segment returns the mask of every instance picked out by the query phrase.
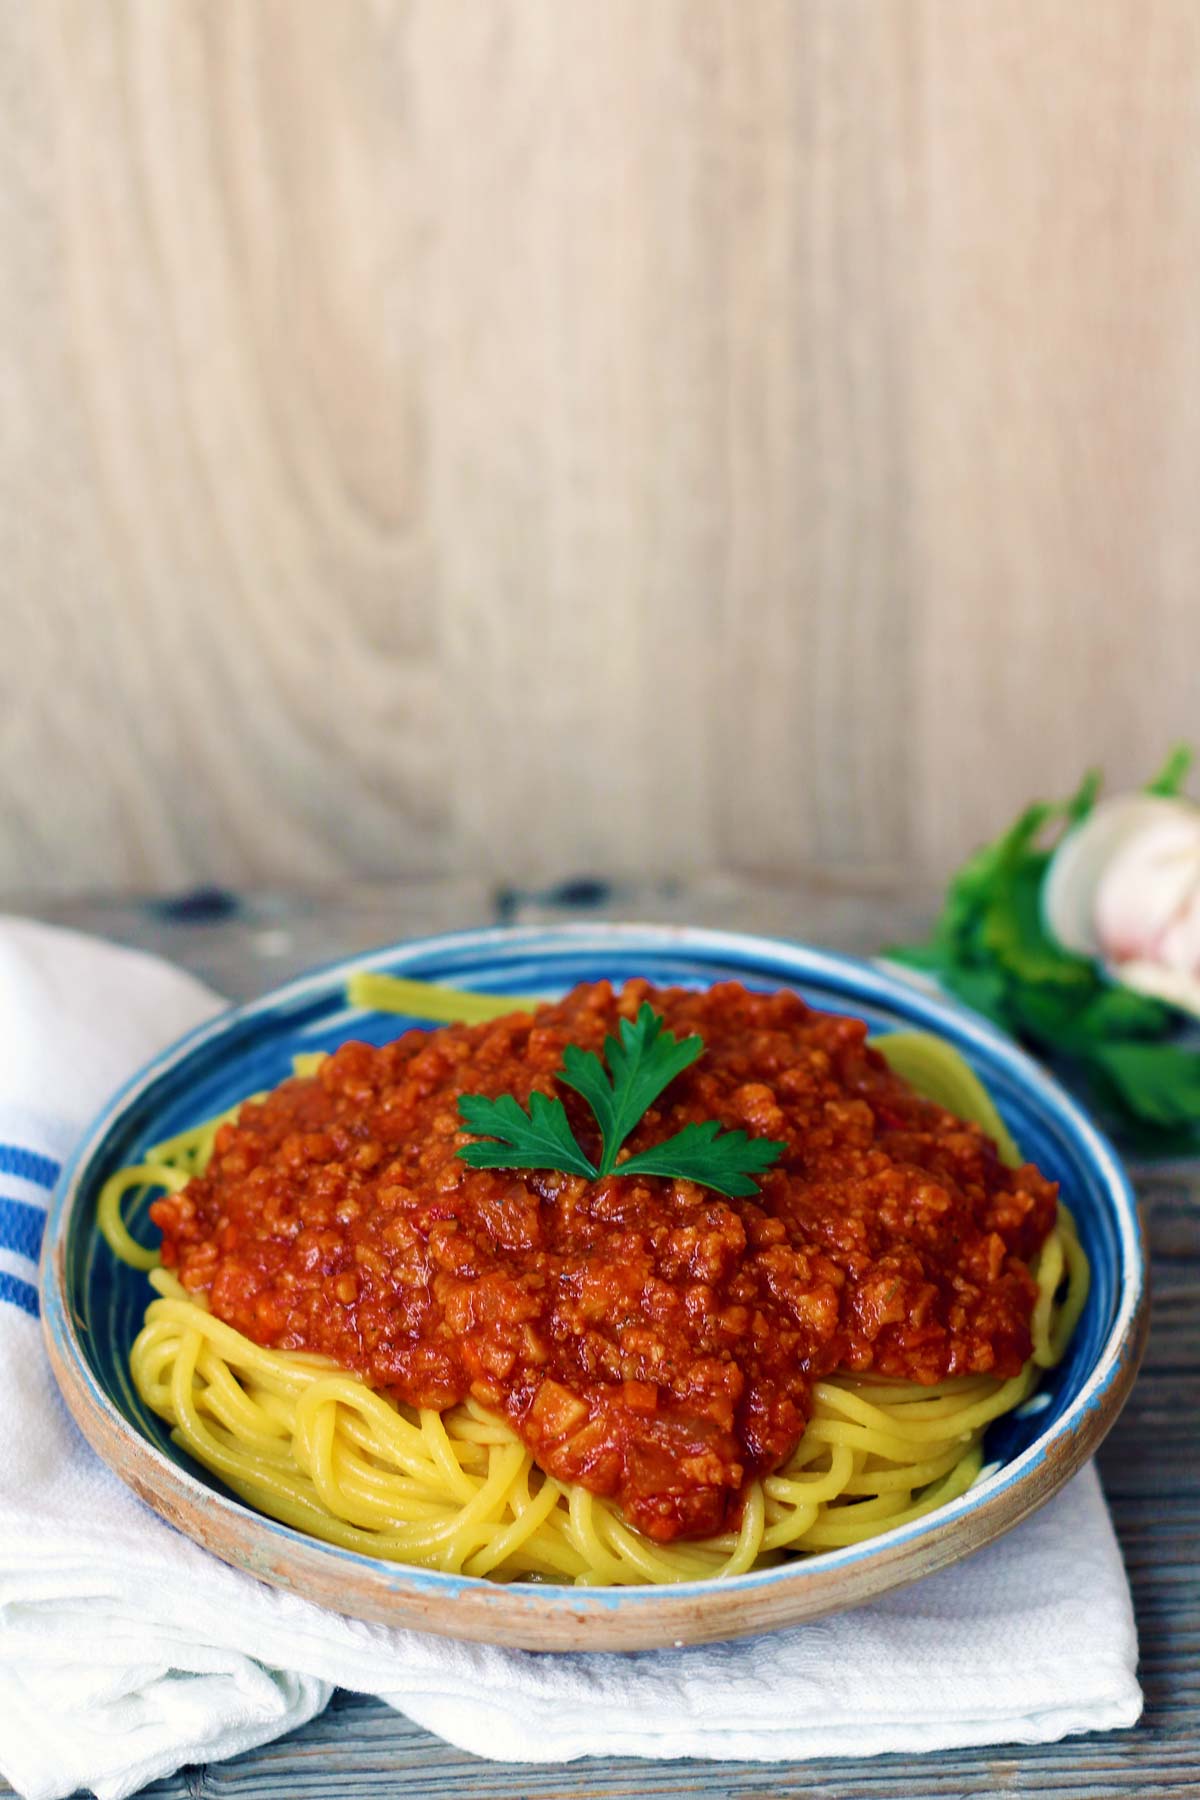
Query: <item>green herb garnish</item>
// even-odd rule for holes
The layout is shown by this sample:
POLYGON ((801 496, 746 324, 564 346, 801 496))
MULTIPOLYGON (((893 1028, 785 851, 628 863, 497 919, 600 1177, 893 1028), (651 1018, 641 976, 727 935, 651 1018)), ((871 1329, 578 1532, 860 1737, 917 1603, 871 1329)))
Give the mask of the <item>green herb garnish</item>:
POLYGON ((618 1161, 624 1142, 671 1081, 703 1054, 703 1039, 696 1034, 679 1040, 647 1003, 643 1003, 635 1021, 621 1020, 618 1038, 605 1037, 605 1062, 596 1053, 568 1044, 556 1079, 579 1094, 593 1114, 602 1139, 599 1162, 588 1157, 576 1139, 561 1100, 534 1091, 527 1112, 511 1094, 493 1099, 476 1093, 459 1097, 459 1114, 464 1126, 484 1140, 461 1146, 457 1155, 472 1167, 557 1170, 599 1180, 611 1174, 645 1174, 692 1181, 728 1196, 751 1196, 759 1190, 751 1178, 776 1162, 786 1148, 784 1142, 750 1137, 743 1130, 722 1130, 716 1122, 692 1123, 659 1144, 618 1161))
MULTIPOLYGON (((926 944, 888 949, 888 957, 934 975, 943 986, 1042 1053, 1078 1065, 1098 1096, 1123 1121, 1160 1140, 1164 1132, 1193 1132, 1200 1123, 1200 1052, 1173 1041, 1178 1016, 1167 1004, 1113 983, 1095 960, 1061 949, 1042 925, 1040 890, 1057 838, 1089 815, 1099 795, 1099 777, 1092 772, 1068 801, 1031 805, 1004 834, 974 854, 951 880, 938 922, 926 944)), ((1191 762, 1190 751, 1176 749, 1146 791, 1170 797, 1179 793, 1191 762)))

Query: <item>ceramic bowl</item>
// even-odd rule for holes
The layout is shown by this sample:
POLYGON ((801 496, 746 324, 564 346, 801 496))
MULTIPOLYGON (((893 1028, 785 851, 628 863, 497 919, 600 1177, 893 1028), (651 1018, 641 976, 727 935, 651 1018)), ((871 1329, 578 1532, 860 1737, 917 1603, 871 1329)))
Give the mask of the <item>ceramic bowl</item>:
MULTIPOLYGON (((152 1509, 225 1561, 341 1612, 374 1621, 537 1650, 628 1649, 710 1641, 785 1626, 862 1602, 958 1560, 1008 1530, 1049 1499, 1095 1450, 1127 1398, 1148 1326, 1145 1255, 1135 1199, 1114 1150, 1052 1078, 983 1020, 873 965, 799 945, 707 930, 605 925, 480 931, 400 944, 303 977, 261 1000, 229 1010, 158 1056, 116 1095, 64 1169, 50 1209, 41 1275, 43 1321, 52 1364, 69 1407, 94 1448, 152 1509), (171 1443, 164 1423, 143 1406, 130 1381, 126 1359, 150 1295, 145 1276, 116 1262, 95 1228, 97 1198, 106 1176, 150 1145, 286 1077, 295 1052, 331 1049, 351 1036, 384 1042, 412 1023, 394 1015, 366 1014, 345 1003, 346 977, 358 970, 384 971, 483 991, 554 996, 581 981, 646 976, 658 984, 708 985, 729 978, 758 989, 794 988, 817 1007, 864 1017, 874 1033, 904 1027, 939 1032, 975 1066, 1024 1152, 1060 1184, 1092 1264, 1090 1296, 1066 1358, 1025 1405, 990 1429, 983 1475, 968 1493, 927 1516, 860 1544, 716 1582, 624 1589, 589 1589, 530 1582, 505 1584, 406 1567, 325 1544, 252 1511, 171 1443)), ((153 1229, 134 1212, 132 1228, 152 1241, 153 1229)))

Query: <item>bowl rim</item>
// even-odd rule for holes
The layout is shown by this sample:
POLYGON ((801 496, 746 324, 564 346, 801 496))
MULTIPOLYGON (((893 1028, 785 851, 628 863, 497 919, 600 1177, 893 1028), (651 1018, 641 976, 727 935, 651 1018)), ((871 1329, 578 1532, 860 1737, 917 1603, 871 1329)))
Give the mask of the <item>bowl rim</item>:
MULTIPOLYGON (((337 1609, 394 1624, 412 1622, 401 1603, 406 1596, 426 1613, 420 1628, 535 1648, 596 1647, 596 1626, 612 1648, 727 1637, 763 1627, 756 1599, 806 1585, 814 1592, 771 1623, 819 1616, 913 1580, 991 1541, 1045 1502, 1091 1456, 1123 1406, 1141 1358, 1148 1326, 1148 1287, 1144 1235, 1137 1199, 1115 1149, 1058 1081, 980 1015, 878 963, 784 939, 712 928, 657 924, 573 922, 538 926, 496 926, 403 940, 310 969, 258 998, 228 1006, 160 1051, 124 1082, 86 1129, 61 1171, 49 1205, 39 1276, 43 1334, 58 1386, 81 1429, 100 1455, 152 1508, 195 1538, 198 1518, 210 1523, 200 1540, 219 1555, 279 1585, 304 1590, 337 1609), (504 963, 555 955, 555 947, 576 954, 639 950, 701 962, 739 963, 787 986, 830 988, 847 1004, 877 1005, 1000 1067, 1103 1190, 1117 1234, 1116 1313, 1079 1390, 1057 1419, 1014 1457, 935 1512, 857 1544, 735 1576, 641 1587, 578 1588, 562 1584, 496 1581, 395 1563, 325 1542, 256 1511, 168 1458, 118 1408, 87 1361, 67 1294, 65 1254, 81 1184, 113 1128, 128 1109, 212 1043, 343 985, 357 972, 386 971, 421 977, 420 965, 461 957, 485 960, 501 976, 504 963), (684 1602, 716 1609, 721 1624, 672 1639, 654 1631, 653 1618, 672 1614, 684 1602), (530 1611, 542 1618, 561 1610, 569 1643, 547 1643, 541 1631, 523 1633, 520 1616, 530 1611), (438 1608, 467 1598, 477 1602, 465 1623, 445 1618, 438 1608), (336 1597, 352 1578, 372 1591, 379 1604, 361 1594, 336 1597), (486 1628, 488 1611, 513 1615, 508 1629, 486 1628), (758 1623, 739 1624, 739 1608, 758 1623)), ((433 968, 427 978, 453 982, 454 972, 433 968)))

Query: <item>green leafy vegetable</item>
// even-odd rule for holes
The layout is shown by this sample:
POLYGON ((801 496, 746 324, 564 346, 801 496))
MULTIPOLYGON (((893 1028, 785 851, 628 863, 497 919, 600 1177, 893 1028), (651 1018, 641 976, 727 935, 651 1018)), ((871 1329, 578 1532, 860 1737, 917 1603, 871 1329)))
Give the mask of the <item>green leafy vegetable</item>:
POLYGON ((643 1004, 635 1021, 621 1020, 618 1037, 606 1036, 604 1050, 607 1064, 594 1052, 567 1045, 557 1080, 580 1095, 592 1112, 601 1135, 601 1160, 593 1163, 578 1143, 561 1100, 538 1092, 531 1093, 528 1113, 513 1096, 463 1095, 459 1101, 459 1115, 466 1128, 486 1140, 464 1145, 457 1154, 473 1168, 551 1169, 599 1180, 613 1173, 640 1173, 689 1180, 732 1197, 757 1192, 752 1176, 773 1164, 787 1146, 779 1141, 751 1138, 743 1131, 723 1131, 716 1122, 692 1123, 661 1143, 619 1162, 625 1140, 668 1085, 703 1053, 703 1039, 696 1035, 678 1040, 648 1004, 643 1004))
MULTIPOLYGON (((888 950, 890 958, 936 977, 943 986, 1042 1053, 1078 1063, 1100 1097, 1125 1121, 1154 1132, 1200 1128, 1200 1052, 1173 1040, 1178 1018, 1168 1005, 1114 984, 1095 961, 1060 948, 1042 924, 1041 887, 1057 838, 1087 816, 1100 794, 1099 776, 1092 772, 1072 797, 1060 803, 1039 802, 1027 808, 1007 831, 971 856, 950 882, 940 916, 927 943, 888 950)), ((1170 798, 1179 794, 1192 759, 1191 750, 1179 746, 1146 789, 1170 798)))
POLYGON ((1094 1047, 1090 1053, 1095 1066, 1109 1081, 1122 1101, 1144 1122, 1168 1129, 1194 1125, 1200 1118, 1200 1053, 1183 1052, 1171 1044, 1122 1042, 1094 1047))
POLYGON ((1159 772, 1147 785, 1146 791, 1151 794, 1171 798, 1178 797, 1182 792, 1194 758, 1194 749, 1189 745, 1181 744, 1174 747, 1159 772))
POLYGON ((597 1170, 578 1145, 561 1102, 538 1092, 533 1092, 527 1113, 511 1094, 492 1099, 481 1095, 463 1095, 459 1101, 459 1115, 466 1128, 500 1142, 478 1142, 461 1147, 457 1155, 475 1168, 510 1167, 557 1170, 595 1178, 597 1170))
POLYGON ((749 1175, 761 1172, 776 1161, 786 1146, 770 1139, 752 1139, 742 1130, 722 1131, 715 1121, 689 1124, 662 1143, 630 1157, 618 1167, 621 1174, 643 1173, 688 1180, 731 1196, 749 1196, 757 1192, 757 1185, 749 1175))
POLYGON ((611 1077, 597 1053, 567 1045, 559 1080, 581 1095, 593 1112, 602 1133, 603 1151, 597 1172, 600 1178, 614 1171, 619 1150, 630 1132, 669 1083, 703 1054, 703 1041, 697 1034, 680 1040, 664 1028, 664 1019, 643 1002, 635 1022, 621 1019, 619 1040, 607 1035, 604 1049, 611 1077))

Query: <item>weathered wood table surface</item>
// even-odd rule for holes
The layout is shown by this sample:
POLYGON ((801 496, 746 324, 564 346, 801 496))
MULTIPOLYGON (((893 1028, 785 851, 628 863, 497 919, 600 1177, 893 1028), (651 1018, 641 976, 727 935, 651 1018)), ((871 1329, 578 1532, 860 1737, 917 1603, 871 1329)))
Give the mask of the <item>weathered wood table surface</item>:
MULTIPOLYGON (((765 1765, 592 1759, 561 1766, 492 1764, 454 1750, 374 1701, 340 1693, 326 1712, 293 1736, 228 1762, 191 1768, 144 1791, 163 1800, 243 1796, 257 1800, 377 1800, 401 1794, 408 1800, 566 1800, 570 1797, 807 1796, 814 1800, 903 1800, 966 1795, 1200 1795, 1200 1164, 1137 1168, 1153 1257, 1154 1315, 1148 1354, 1132 1399, 1100 1454, 1101 1470, 1131 1579, 1141 1639, 1145 1715, 1136 1729, 1040 1747, 1009 1746, 926 1756, 765 1765)), ((544 894, 499 893, 478 882, 427 882, 339 891, 322 896, 268 895, 240 899, 209 891, 166 902, 31 902, 27 911, 171 956, 233 998, 253 997, 303 968, 403 937, 494 922, 613 918, 669 920, 766 932, 862 953, 924 930, 936 898, 879 883, 848 885, 817 881, 785 889, 714 878, 647 892, 581 880, 544 894)))

